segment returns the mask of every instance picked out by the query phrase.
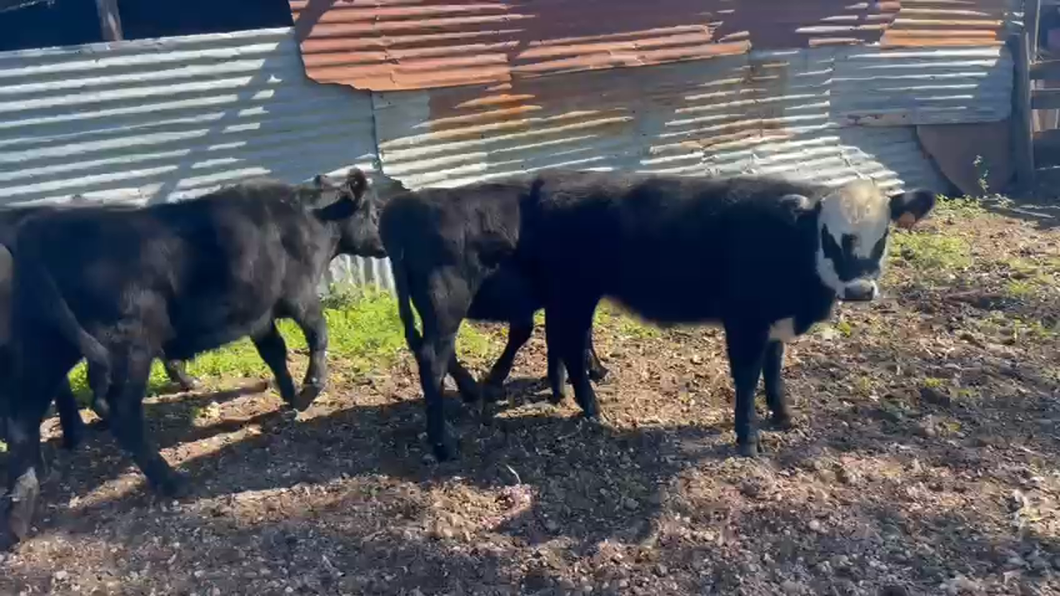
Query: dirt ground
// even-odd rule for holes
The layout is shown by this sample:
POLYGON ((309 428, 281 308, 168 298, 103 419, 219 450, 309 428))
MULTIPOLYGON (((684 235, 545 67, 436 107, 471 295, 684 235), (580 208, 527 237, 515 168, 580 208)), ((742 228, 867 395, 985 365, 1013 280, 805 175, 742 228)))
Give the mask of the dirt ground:
MULTIPOLYGON (((193 495, 180 502, 166 502, 146 492, 141 477, 106 433, 95 432, 75 454, 57 448, 54 419, 47 420, 51 468, 34 536, 0 560, 0 594, 617 594, 864 595, 943 594, 1060 594, 1060 429, 1058 326, 1060 233, 1040 219, 1003 204, 984 209, 958 204, 944 206, 919 232, 896 238, 882 299, 869 306, 841 306, 831 321, 789 347, 784 373, 800 427, 787 433, 765 432, 767 455, 756 460, 733 458, 732 393, 720 332, 709 329, 653 329, 623 317, 604 317, 595 336, 611 374, 598 388, 607 425, 580 424, 572 398, 558 408, 546 404, 541 329, 519 359, 509 387, 511 399, 487 426, 453 396, 449 415, 463 442, 461 460, 440 465, 425 454, 419 384, 407 354, 390 367, 359 376, 333 360, 332 389, 298 419, 280 413, 278 397, 255 380, 209 379, 212 390, 150 399, 151 426, 166 458, 194 477, 193 495)), ((471 361, 481 373, 487 361, 471 361)))

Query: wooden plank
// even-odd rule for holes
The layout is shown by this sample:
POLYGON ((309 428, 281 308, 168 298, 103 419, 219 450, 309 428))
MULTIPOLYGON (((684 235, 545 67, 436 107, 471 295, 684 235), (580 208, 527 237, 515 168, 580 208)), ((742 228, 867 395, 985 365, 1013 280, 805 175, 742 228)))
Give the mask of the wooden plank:
POLYGON ((1030 66, 1031 59, 1030 48, 1031 43, 1029 32, 1025 30, 1009 39, 1015 63, 1015 70, 1012 117, 1014 153, 1017 185, 1023 190, 1033 190, 1035 172, 1033 131, 1032 124, 1030 66))
POLYGON ((116 41, 124 39, 119 14, 117 0, 96 0, 97 10, 99 17, 102 34, 105 41, 116 41))
POLYGON ((1060 88, 1056 89, 1033 89, 1031 92, 1031 109, 1055 109, 1060 108, 1060 88))
POLYGON ((1060 149, 1060 129, 1054 129, 1036 132, 1034 135, 1034 148, 1035 152, 1050 151, 1055 151, 1060 149))
POLYGON ((1056 60, 1048 60, 1037 62, 1031 65, 1030 70, 1030 76, 1031 80, 1060 80, 1060 59, 1056 60))
POLYGON ((1029 56, 1032 63, 1036 61, 1038 54, 1038 43, 1040 23, 1040 10, 1041 0, 1024 0, 1024 26, 1030 37, 1029 56))

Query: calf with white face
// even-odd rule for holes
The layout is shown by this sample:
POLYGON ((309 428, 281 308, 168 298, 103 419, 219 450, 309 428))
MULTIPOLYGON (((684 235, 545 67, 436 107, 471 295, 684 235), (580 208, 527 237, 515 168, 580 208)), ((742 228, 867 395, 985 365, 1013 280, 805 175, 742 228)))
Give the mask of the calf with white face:
POLYGON ((722 178, 558 171, 538 175, 536 203, 524 212, 524 238, 520 240, 519 260, 549 274, 546 327, 570 374, 577 401, 589 419, 599 416, 595 395, 580 359, 593 312, 600 298, 609 297, 645 319, 661 324, 720 323, 724 328, 736 395, 735 428, 739 453, 750 456, 759 452, 753 396, 762 377, 773 424, 783 429, 792 425, 781 378, 784 343, 807 332, 814 324, 828 318, 836 301, 868 301, 876 298, 891 223, 908 228, 934 209, 934 192, 915 190, 889 195, 869 179, 833 187, 755 176, 722 178))

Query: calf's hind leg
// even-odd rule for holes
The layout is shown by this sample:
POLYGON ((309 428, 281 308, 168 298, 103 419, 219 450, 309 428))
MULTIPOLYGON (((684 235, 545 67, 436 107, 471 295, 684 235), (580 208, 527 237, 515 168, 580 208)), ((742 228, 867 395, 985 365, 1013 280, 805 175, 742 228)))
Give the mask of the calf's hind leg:
POLYGON ((306 410, 326 387, 328 371, 327 361, 328 329, 321 302, 314 295, 306 298, 292 310, 293 318, 304 334, 309 352, 309 362, 303 382, 302 390, 298 394, 293 404, 294 408, 299 411, 306 410))
POLYGON ((764 359, 763 374, 767 404, 771 412, 771 425, 778 430, 788 430, 792 428, 793 424, 785 396, 786 390, 782 375, 782 368, 785 345, 779 341, 772 341, 767 345, 764 359))
POLYGON ((511 321, 509 325, 508 339, 504 350, 501 355, 491 368, 485 380, 484 396, 491 401, 499 399, 503 393, 503 385, 511 372, 516 354, 532 336, 534 325, 532 317, 527 319, 511 321))
POLYGON ((291 407, 296 407, 296 392, 293 380, 287 367, 287 351, 285 341, 275 325, 275 321, 271 321, 259 332, 254 334, 251 338, 259 354, 273 373, 282 399, 291 407))
POLYGON ((418 346, 409 346, 415 351, 425 403, 428 441, 436 458, 441 462, 456 457, 457 444, 449 434, 445 418, 442 385, 445 376, 455 352, 455 341, 459 327, 470 305, 473 293, 463 279, 453 271, 441 270, 432 273, 425 284, 409 283, 410 297, 422 320, 423 336, 418 346))
POLYGON ((43 418, 67 372, 76 363, 78 355, 71 349, 64 347, 59 349, 31 339, 24 347, 23 356, 16 364, 10 387, 12 392, 8 401, 3 423, 6 428, 6 438, 9 447, 7 492, 0 501, 0 550, 5 550, 27 537, 31 526, 40 490, 40 479, 43 475, 40 441, 40 428, 43 418))
MULTIPOLYGON (((557 302, 554 306, 550 305, 546 317, 546 344, 550 354, 555 350, 571 380, 576 401, 583 411, 584 416, 590 421, 599 421, 600 415, 595 392, 589 379, 586 363, 587 340, 591 329, 593 313, 596 306, 596 300, 564 298, 562 302, 557 302)), ((549 376, 555 402, 557 395, 561 401, 563 394, 563 381, 560 367, 550 357, 549 376)))
POLYGON ((149 350, 131 347, 116 352, 114 381, 106 397, 110 410, 110 430, 124 450, 128 452, 146 477, 151 487, 160 494, 171 497, 179 496, 186 491, 186 482, 162 457, 146 436, 143 409, 143 399, 147 387, 153 355, 149 350))

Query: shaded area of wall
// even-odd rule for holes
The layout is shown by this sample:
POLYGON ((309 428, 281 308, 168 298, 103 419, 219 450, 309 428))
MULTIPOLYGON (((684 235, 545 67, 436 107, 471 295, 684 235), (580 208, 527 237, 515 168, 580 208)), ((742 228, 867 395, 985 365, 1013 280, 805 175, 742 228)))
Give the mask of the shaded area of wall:
MULTIPOLYGON (((63 200, 78 192, 91 199, 155 202, 197 195, 218 186, 251 176, 268 175, 296 183, 321 172, 337 173, 354 164, 369 170, 375 164, 375 143, 370 95, 346 88, 318 86, 305 78, 292 28, 285 28, 15 52, 0 54, 0 204, 63 200)), ((357 280, 389 275, 379 261, 336 261, 337 272, 357 280)))
POLYGON ((1019 0, 887 0, 860 2, 841 0, 657 0, 650 2, 635 0, 290 0, 308 75, 318 82, 343 84, 376 91, 412 90, 475 84, 514 82, 519 79, 574 71, 645 66, 744 53, 749 50, 876 44, 884 48, 1000 45, 1019 0))
POLYGON ((1002 191, 1013 177, 1014 169, 1010 120, 998 122, 942 125, 917 127, 918 137, 926 152, 930 155, 941 171, 962 193, 973 196, 1002 191))

